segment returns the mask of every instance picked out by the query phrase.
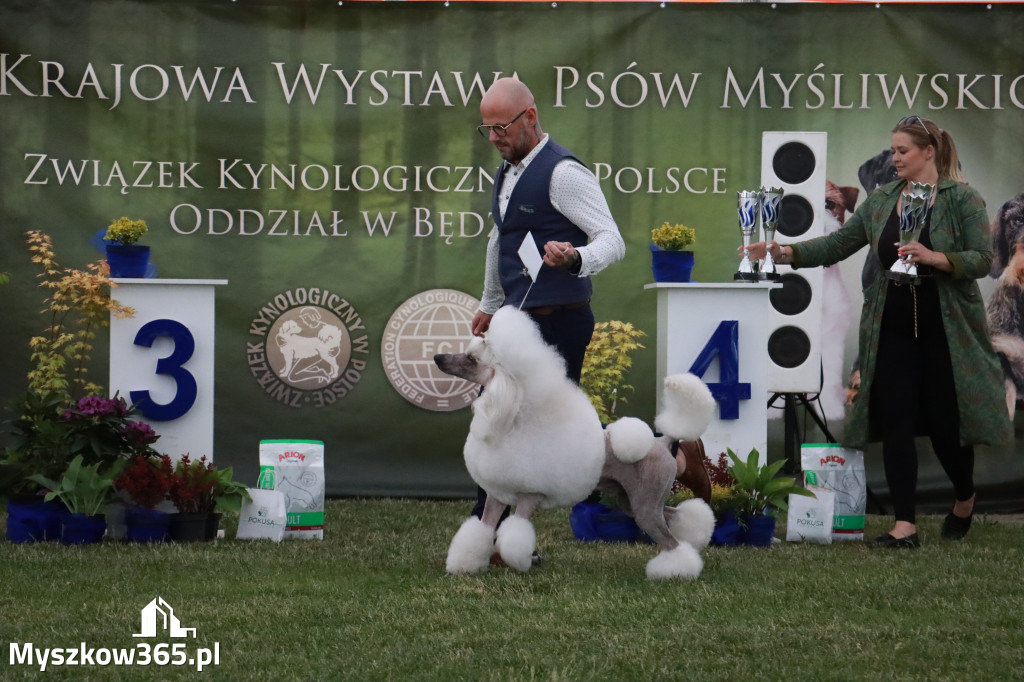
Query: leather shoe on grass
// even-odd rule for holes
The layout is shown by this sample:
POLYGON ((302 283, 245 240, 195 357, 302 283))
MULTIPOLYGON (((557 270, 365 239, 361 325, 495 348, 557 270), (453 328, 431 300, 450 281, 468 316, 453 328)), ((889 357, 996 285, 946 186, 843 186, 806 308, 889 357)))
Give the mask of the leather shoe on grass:
POLYGON ((875 545, 880 547, 913 549, 920 547, 920 541, 916 532, 908 536, 897 538, 888 533, 880 536, 875 539, 875 545))
POLYGON ((967 517, 960 517, 951 512, 944 519, 941 531, 941 538, 948 540, 958 540, 963 538, 967 533, 972 525, 973 513, 967 517))

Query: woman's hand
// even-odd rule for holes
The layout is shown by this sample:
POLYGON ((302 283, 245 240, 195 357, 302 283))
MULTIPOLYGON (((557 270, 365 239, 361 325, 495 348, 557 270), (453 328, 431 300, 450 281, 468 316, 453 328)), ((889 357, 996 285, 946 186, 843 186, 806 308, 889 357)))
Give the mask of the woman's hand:
MULTIPOLYGON (((767 252, 770 251, 774 262, 778 264, 789 264, 792 259, 792 251, 787 247, 779 245, 775 240, 769 243, 763 242, 758 242, 750 245, 749 250, 749 257, 752 261, 764 259, 767 252)), ((738 249, 738 255, 742 258, 744 249, 741 245, 738 249)))
MULTIPOLYGON (((756 261, 762 260, 765 256, 767 251, 767 247, 766 243, 762 241, 749 245, 749 258, 753 261, 758 260, 756 261)), ((738 256, 743 257, 744 253, 744 249, 742 245, 738 249, 738 256)))
POLYGON ((898 242, 894 244, 897 248, 899 255, 908 263, 913 264, 926 265, 945 272, 950 272, 952 269, 944 253, 934 251, 926 247, 919 242, 913 241, 901 246, 898 242))

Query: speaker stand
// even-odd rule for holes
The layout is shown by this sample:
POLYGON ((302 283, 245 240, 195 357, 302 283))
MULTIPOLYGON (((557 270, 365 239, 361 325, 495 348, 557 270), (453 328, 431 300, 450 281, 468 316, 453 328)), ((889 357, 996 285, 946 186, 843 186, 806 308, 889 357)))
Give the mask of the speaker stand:
MULTIPOLYGON (((832 435, 824 421, 808 399, 806 393, 785 393, 775 392, 767 402, 770 410, 778 398, 783 398, 786 464, 783 469, 787 474, 796 475, 802 470, 800 451, 803 442, 800 432, 797 415, 797 406, 802 406, 807 414, 809 414, 824 435, 827 443, 834 443, 838 442, 832 435)), ((867 499, 881 515, 887 514, 884 508, 871 490, 870 486, 866 486, 867 499)))

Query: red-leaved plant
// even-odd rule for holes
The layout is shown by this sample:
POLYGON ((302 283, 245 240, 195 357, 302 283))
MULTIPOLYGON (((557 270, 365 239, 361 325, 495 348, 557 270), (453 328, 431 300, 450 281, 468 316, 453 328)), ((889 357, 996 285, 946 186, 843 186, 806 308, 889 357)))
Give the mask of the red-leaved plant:
POLYGON ((735 479, 729 469, 729 461, 725 452, 723 452, 718 455, 717 463, 711 462, 709 458, 705 458, 705 464, 710 478, 713 485, 717 485, 726 488, 732 487, 735 483, 735 479))
POLYGON ((213 512, 216 505, 216 496, 217 476, 212 462, 208 463, 205 455, 198 460, 191 460, 188 455, 184 455, 177 463, 174 468, 172 482, 169 493, 169 497, 181 513, 213 512))
POLYGON ((114 485, 129 495, 135 504, 146 509, 152 509, 167 499, 167 495, 170 491, 172 474, 171 459, 165 455, 161 457, 145 457, 135 455, 114 481, 114 485))
POLYGON ((158 457, 146 457, 137 455, 132 459, 115 480, 115 487, 128 493, 134 503, 144 508, 151 509, 167 498, 173 484, 173 469, 170 458, 165 455, 158 457))

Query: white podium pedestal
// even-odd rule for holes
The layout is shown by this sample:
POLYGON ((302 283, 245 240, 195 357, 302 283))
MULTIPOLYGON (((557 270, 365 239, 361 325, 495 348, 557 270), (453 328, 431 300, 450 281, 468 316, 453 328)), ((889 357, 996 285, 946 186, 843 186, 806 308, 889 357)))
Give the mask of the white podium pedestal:
POLYGON ((115 300, 136 310, 132 318, 111 318, 109 388, 112 396, 117 393, 131 404, 139 403, 137 415, 160 435, 154 448, 176 460, 187 453, 194 460, 206 455, 210 462, 213 457, 214 391, 215 286, 228 284, 225 280, 133 279, 117 278, 111 295, 115 300))
POLYGON ((644 286, 657 292, 657 392, 659 410, 662 403, 663 380, 667 375, 690 372, 700 376, 716 396, 718 409, 702 439, 708 457, 714 460, 729 448, 744 460, 752 448, 758 449, 762 465, 767 461, 768 339, 769 292, 782 284, 739 282, 734 283, 655 283, 644 286))

